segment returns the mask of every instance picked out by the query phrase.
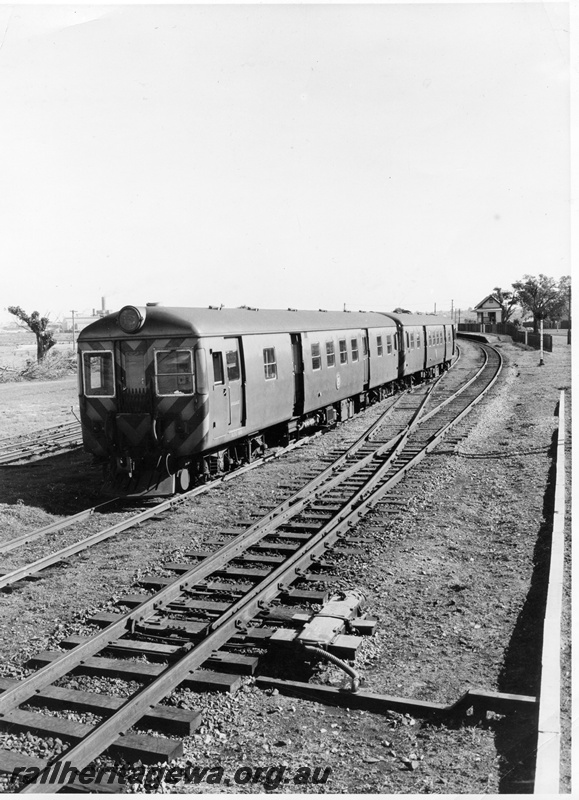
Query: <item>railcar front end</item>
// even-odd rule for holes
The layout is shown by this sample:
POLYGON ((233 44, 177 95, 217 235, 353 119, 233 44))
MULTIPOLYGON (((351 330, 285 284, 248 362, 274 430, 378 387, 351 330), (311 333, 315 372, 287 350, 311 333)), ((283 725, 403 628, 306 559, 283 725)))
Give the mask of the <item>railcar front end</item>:
POLYGON ((126 307, 114 318, 103 318, 81 332, 78 339, 79 359, 79 390, 80 412, 85 448, 104 463, 107 478, 115 489, 136 493, 151 490, 164 494, 175 492, 178 479, 185 481, 184 467, 193 453, 204 449, 209 435, 206 365, 197 338, 183 326, 157 319, 147 325, 145 309, 126 307))

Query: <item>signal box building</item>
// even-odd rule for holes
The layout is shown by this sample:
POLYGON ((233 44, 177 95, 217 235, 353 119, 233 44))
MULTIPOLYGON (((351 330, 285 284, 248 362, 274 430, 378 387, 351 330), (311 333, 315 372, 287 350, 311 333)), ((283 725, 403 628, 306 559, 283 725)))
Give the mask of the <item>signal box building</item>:
POLYGON ((489 295, 482 301, 473 308, 477 315, 477 323, 482 324, 496 324, 502 322, 502 307, 500 301, 493 295, 489 295))

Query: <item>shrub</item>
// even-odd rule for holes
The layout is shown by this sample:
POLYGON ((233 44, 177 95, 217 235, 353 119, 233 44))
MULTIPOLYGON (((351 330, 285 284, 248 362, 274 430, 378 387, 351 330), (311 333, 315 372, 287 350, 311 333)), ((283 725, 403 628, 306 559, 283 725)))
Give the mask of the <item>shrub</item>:
POLYGON ((77 369, 77 359, 76 354, 70 351, 66 352, 50 351, 40 363, 32 359, 27 359, 25 368, 17 370, 4 368, 0 368, 0 382, 4 383, 9 382, 15 382, 35 380, 55 380, 76 373, 77 369))

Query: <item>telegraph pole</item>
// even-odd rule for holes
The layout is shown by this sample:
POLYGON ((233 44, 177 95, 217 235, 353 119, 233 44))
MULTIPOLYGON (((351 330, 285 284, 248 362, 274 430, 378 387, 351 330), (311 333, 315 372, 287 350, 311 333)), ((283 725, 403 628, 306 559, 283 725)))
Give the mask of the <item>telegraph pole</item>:
POLYGON ((75 346, 75 313, 77 313, 77 310, 71 310, 72 318, 72 348, 74 352, 75 346))
POLYGON ((454 302, 452 298, 451 301, 451 320, 454 320, 454 308, 453 304, 454 302))

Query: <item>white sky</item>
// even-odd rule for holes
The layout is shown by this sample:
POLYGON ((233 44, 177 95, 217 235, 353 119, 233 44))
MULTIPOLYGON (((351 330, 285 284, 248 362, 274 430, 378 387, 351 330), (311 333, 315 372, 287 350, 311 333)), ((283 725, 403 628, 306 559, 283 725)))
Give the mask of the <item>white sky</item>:
POLYGON ((523 3, 505 4, 248 5, 0 6, 0 321, 12 319, 4 310, 10 304, 56 316, 99 307, 103 294, 111 311, 127 303, 318 308, 381 309, 444 310, 475 305, 498 284, 505 288, 525 274, 570 274, 569 173, 569 18, 567 4, 523 3))

